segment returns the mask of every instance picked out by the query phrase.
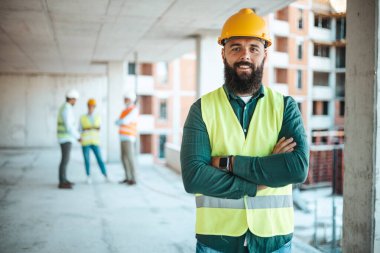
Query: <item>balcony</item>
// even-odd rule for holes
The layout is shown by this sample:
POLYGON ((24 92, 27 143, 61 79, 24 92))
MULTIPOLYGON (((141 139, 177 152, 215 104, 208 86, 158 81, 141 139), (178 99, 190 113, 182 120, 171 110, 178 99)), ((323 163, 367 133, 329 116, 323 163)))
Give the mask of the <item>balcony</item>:
POLYGON ((325 71, 329 72, 330 70, 334 68, 332 64, 332 60, 331 59, 327 57, 323 57, 313 56, 311 59, 311 63, 312 69, 317 70, 325 71))
POLYGON ((154 117, 153 115, 145 114, 140 114, 138 120, 138 130, 140 134, 148 134, 153 132, 154 130, 155 120, 154 122, 154 117))
POLYGON ((273 34, 274 35, 289 36, 290 31, 289 27, 289 23, 285 21, 275 19, 274 22, 274 23, 271 27, 273 34))
POLYGON ((313 86, 312 95, 313 100, 329 100, 333 98, 334 97, 334 93, 333 89, 327 86, 313 86))
POLYGON ((271 57, 273 60, 271 61, 274 67, 278 67, 287 68, 289 65, 289 57, 288 53, 276 51, 274 51, 271 57))
MULTIPOLYGON (((137 94, 140 95, 153 95, 154 93, 154 81, 153 76, 143 75, 139 75, 138 78, 137 82, 138 82, 137 90, 137 94)), ((135 75, 128 75, 126 79, 127 79, 127 84, 135 84, 136 80, 135 79, 135 75)))
POLYGON ((312 116, 311 119, 310 125, 311 129, 328 129, 332 127, 333 127, 334 122, 332 120, 330 116, 326 115, 315 115, 317 116, 312 116))
POLYGON ((321 41, 332 42, 334 41, 334 37, 330 29, 322 28, 313 26, 310 33, 310 38, 313 40, 321 41))

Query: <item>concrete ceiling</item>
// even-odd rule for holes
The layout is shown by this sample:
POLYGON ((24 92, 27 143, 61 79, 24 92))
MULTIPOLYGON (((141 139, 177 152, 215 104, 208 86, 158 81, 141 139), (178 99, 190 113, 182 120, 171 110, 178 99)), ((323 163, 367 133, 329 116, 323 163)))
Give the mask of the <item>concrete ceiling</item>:
POLYGON ((139 61, 152 62, 170 60, 183 54, 194 51, 195 44, 193 36, 207 31, 219 31, 226 19, 233 13, 244 7, 255 8, 260 15, 264 15, 288 5, 295 0, 243 0, 237 1, 223 0, 93 0, 0 0, 0 72, 45 73, 106 73, 106 62, 113 61, 133 60, 134 52, 137 52, 139 61))

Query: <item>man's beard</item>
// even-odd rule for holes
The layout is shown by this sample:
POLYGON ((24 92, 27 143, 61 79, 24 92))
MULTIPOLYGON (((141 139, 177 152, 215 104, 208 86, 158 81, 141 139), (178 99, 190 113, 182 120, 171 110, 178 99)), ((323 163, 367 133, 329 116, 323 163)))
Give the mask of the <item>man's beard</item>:
POLYGON ((224 58, 224 69, 225 83, 231 92, 232 91, 235 95, 240 94, 248 94, 253 95, 257 92, 260 87, 262 80, 265 57, 259 67, 257 67, 253 64, 248 62, 243 61, 237 62, 231 67, 224 58), (250 67, 252 71, 251 74, 245 73, 238 75, 237 70, 238 66, 244 66, 244 65, 250 67))

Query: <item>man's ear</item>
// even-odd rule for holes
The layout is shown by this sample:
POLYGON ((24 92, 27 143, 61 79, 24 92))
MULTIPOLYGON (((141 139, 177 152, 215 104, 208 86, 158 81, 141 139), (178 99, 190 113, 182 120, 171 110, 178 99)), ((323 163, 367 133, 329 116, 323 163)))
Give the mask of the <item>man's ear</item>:
POLYGON ((221 55, 224 62, 225 56, 225 49, 224 46, 221 50, 221 55))

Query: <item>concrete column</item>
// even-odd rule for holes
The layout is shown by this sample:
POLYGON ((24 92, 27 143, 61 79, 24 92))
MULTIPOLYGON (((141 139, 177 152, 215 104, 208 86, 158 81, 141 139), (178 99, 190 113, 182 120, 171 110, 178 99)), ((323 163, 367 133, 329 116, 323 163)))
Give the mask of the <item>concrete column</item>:
POLYGON ((346 141, 344 155, 345 160, 343 230, 343 252, 349 253, 366 252, 380 252, 380 215, 379 211, 380 207, 380 126, 378 122, 380 117, 379 88, 379 26, 379 1, 367 0, 349 0, 347 7, 347 34, 346 77, 346 96, 345 121, 346 141))
POLYGON ((120 147, 118 133, 118 128, 114 122, 119 116, 123 107, 123 98, 122 96, 125 90, 124 86, 125 82, 125 73, 124 62, 108 62, 108 78, 107 113, 107 122, 108 126, 107 133, 107 162, 113 162, 120 161, 120 147))
POLYGON ((197 68, 196 66, 197 74, 197 82, 196 97, 198 98, 203 95, 223 85, 224 81, 224 69, 223 61, 221 55, 221 46, 217 43, 217 39, 218 35, 215 34, 199 35, 196 38, 196 46, 197 68))

